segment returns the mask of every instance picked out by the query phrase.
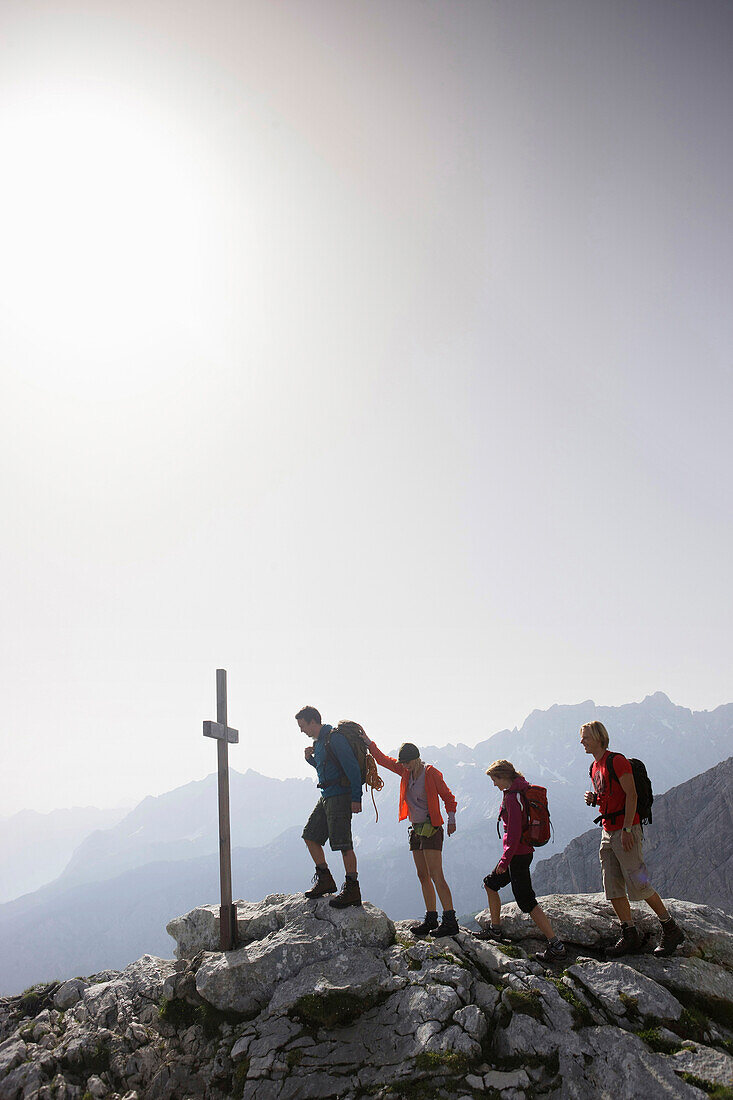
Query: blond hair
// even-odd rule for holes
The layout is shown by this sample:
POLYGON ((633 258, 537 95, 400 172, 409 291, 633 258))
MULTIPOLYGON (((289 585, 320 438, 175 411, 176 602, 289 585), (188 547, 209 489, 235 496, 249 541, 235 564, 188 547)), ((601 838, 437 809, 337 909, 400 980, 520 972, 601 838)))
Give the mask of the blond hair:
POLYGON ((585 731, 590 732, 597 739, 604 749, 607 749, 609 744, 609 735, 603 723, 596 720, 585 724, 581 728, 581 734, 585 731))
POLYGON ((511 784, 517 777, 524 778, 521 772, 517 771, 512 763, 505 759, 499 759, 490 764, 485 773, 492 778, 507 781, 511 784))

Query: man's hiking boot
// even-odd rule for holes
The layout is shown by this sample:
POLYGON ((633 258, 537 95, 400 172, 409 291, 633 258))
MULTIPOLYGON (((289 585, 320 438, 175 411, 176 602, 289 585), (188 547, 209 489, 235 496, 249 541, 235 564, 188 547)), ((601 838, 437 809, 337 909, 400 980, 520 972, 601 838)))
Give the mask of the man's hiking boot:
POLYGON ((668 921, 662 923, 662 937, 660 943, 654 950, 654 955, 658 957, 668 956, 672 954, 679 945, 684 941, 685 937, 683 931, 671 917, 668 921))
POLYGON ((471 934, 480 941, 488 941, 502 943, 508 942, 508 938, 504 933, 500 927, 496 927, 489 925, 479 931, 471 934))
POLYGON ((328 894, 336 893, 337 886, 329 869, 321 870, 317 868, 312 881, 314 884, 311 889, 305 892, 304 896, 310 899, 316 899, 328 894))
POLYGON ((543 950, 532 955, 534 959, 539 962, 549 964, 561 961, 567 959, 567 950, 565 946, 558 938, 549 942, 543 950))
POLYGON ((612 946, 605 950, 605 956, 608 958, 614 958, 629 954, 634 954, 641 951, 644 941, 638 930, 634 925, 628 924, 623 924, 620 939, 612 946))
POLYGON ((426 911, 424 920, 419 924, 414 925, 410 927, 410 932, 417 937, 425 936, 438 928, 438 920, 437 911, 426 911))
POLYGON ((430 935, 437 938, 457 935, 460 931, 454 910, 444 911, 440 925, 431 932, 430 935))
POLYGON ((340 909, 352 906, 362 906, 362 900, 358 879, 351 879, 347 877, 341 890, 329 903, 331 907, 340 909))

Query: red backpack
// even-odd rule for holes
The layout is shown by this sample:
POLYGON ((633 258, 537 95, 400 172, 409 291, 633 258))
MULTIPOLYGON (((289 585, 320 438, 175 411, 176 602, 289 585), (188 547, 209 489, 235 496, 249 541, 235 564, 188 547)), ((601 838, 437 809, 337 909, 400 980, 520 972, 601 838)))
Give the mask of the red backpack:
MULTIPOLYGON (((552 828, 548 804, 546 788, 536 785, 530 785, 524 790, 516 792, 520 795, 525 815, 525 823, 522 830, 521 842, 535 848, 544 846, 550 841, 552 828)), ((497 821, 497 832, 500 836, 499 826, 500 815, 497 821)))
POLYGON ((546 788, 536 785, 531 785, 524 790, 519 792, 524 806, 526 817, 526 823, 521 836, 522 842, 536 848, 543 846, 548 843, 551 837, 551 823, 546 788))

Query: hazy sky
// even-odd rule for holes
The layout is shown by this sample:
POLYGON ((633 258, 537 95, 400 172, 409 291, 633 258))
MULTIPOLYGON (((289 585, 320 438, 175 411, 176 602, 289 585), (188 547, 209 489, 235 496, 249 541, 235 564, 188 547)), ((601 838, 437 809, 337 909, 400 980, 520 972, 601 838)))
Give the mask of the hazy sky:
POLYGON ((696 710, 733 700, 730 572, 733 559, 731 233, 733 4, 724 0, 436 0, 29 0, 0 6, 0 328, 2 812, 137 799, 207 774, 216 757, 200 723, 215 716, 214 669, 229 669, 231 722, 242 734, 230 762, 278 776, 309 774, 293 712, 308 701, 330 718, 355 717, 382 743, 476 741, 555 702, 624 703, 659 689, 696 710))

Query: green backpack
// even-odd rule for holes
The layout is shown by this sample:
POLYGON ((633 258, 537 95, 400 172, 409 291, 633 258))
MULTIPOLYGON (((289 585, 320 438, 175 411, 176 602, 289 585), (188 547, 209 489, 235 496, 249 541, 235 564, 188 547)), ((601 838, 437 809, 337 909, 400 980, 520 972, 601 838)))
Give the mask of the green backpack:
POLYGON ((350 783, 338 758, 331 748, 330 741, 333 733, 337 732, 344 737, 355 756, 360 771, 361 781, 370 790, 375 811, 376 820, 378 821, 378 811, 375 799, 375 791, 380 791, 384 784, 377 770, 376 763, 369 751, 365 739, 365 732, 359 724, 353 721, 343 720, 327 734, 325 746, 326 752, 342 774, 340 782, 341 787, 349 788, 350 783))
POLYGON ((331 760, 342 774, 340 785, 346 787, 350 786, 349 781, 337 756, 331 747, 331 738, 334 732, 341 734, 347 742, 355 757, 360 771, 362 784, 367 780, 367 763, 368 749, 363 738, 364 730, 359 724, 353 721, 345 720, 340 722, 328 733, 325 744, 325 749, 331 760))

